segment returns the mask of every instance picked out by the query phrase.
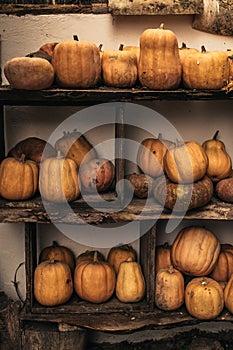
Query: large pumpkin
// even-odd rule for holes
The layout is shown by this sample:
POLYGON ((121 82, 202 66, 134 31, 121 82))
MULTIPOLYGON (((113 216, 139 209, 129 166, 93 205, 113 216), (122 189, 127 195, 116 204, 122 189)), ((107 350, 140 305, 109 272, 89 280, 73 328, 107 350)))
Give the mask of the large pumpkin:
POLYGON ((38 178, 39 174, 38 165, 33 161, 24 159, 24 155, 22 155, 20 159, 16 159, 12 157, 8 157, 3 160, 1 164, 0 171, 0 194, 3 198, 11 200, 25 200, 30 198, 34 196, 38 189, 38 178))
POLYGON ((127 261, 130 257, 132 260, 132 261, 136 261, 137 259, 137 254, 134 248, 131 246, 127 244, 125 245, 112 247, 109 251, 108 255, 107 260, 109 263, 114 269, 117 275, 120 265, 123 261, 127 261))
POLYGON ((34 295, 36 299, 41 305, 48 306, 54 306, 66 303, 71 297, 73 293, 73 283, 72 278, 71 271, 69 267, 66 263, 59 261, 52 260, 48 261, 41 262, 36 268, 34 272, 34 295))
POLYGON ((139 79, 142 85, 151 89, 162 90, 178 88, 181 82, 182 68, 179 55, 179 51, 177 37, 171 30, 165 29, 163 23, 160 28, 152 29, 147 29, 140 35, 140 54, 138 72, 139 79))
POLYGON ((230 278, 233 273, 233 246, 231 245, 221 244, 221 251, 218 258, 217 262, 210 276, 217 281, 222 282, 227 282, 230 278))
POLYGON ((193 276, 205 276, 212 272, 217 262, 219 256, 220 250, 220 243, 218 239, 213 232, 203 227, 197 226, 189 226, 180 230, 175 239, 172 245, 171 252, 171 258, 173 266, 185 274, 193 276))

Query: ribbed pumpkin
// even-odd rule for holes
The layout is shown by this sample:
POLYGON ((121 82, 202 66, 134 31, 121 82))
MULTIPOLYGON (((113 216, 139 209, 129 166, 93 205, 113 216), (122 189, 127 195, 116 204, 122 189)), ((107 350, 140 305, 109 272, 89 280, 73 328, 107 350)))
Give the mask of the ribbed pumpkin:
POLYGON ((185 57, 183 61, 183 81, 186 87, 190 89, 221 89, 227 83, 229 76, 229 62, 226 53, 217 50, 207 52, 203 46, 201 52, 193 53, 185 57))
POLYGON ((41 195, 45 200, 53 202, 69 202, 73 201, 79 197, 80 193, 79 181, 78 177, 77 166, 73 159, 67 158, 62 157, 58 151, 57 157, 49 158, 42 162, 40 169, 39 184, 39 188, 41 195))
POLYGON ((184 302, 184 278, 181 272, 170 266, 169 268, 161 269, 157 272, 155 283, 155 303, 158 308, 165 311, 172 311, 177 309, 181 307, 184 302))
POLYGON ((210 276, 217 281, 222 282, 227 282, 230 278, 233 273, 233 246, 229 245, 221 244, 221 251, 218 258, 217 262, 210 276))
POLYGON ((95 252, 97 253, 97 260, 100 261, 105 261, 105 257, 104 256, 101 252, 94 250, 88 251, 90 250, 86 250, 86 251, 78 255, 76 259, 76 265, 77 265, 83 262, 93 262, 94 258, 95 252))
POLYGON ((38 189, 38 178, 39 174, 38 165, 33 161, 24 159, 24 155, 22 155, 20 159, 16 159, 12 157, 8 157, 4 159, 1 163, 0 170, 0 195, 4 198, 10 200, 25 200, 30 198, 34 196, 38 189))
POLYGON ((47 260, 53 260, 65 262, 70 268, 72 273, 74 271, 75 263, 74 255, 72 251, 72 250, 65 246, 61 245, 60 245, 55 241, 53 241, 53 244, 42 249, 40 253, 39 260, 40 263, 47 260))
POLYGON ((131 184, 132 186, 134 195, 139 198, 146 198, 150 196, 152 192, 153 180, 150 176, 143 174, 139 174, 133 173, 125 176, 125 179, 128 180, 125 187, 125 195, 127 195, 127 191, 130 187, 131 184))
POLYGON ((219 283, 213 279, 208 277, 196 277, 191 280, 187 285, 185 291, 185 304, 188 311, 192 316, 198 319, 206 320, 210 320, 215 318, 222 312, 224 305, 224 301, 223 290, 219 283))
POLYGON ((180 230, 175 239, 172 245, 171 252, 171 258, 173 266, 185 274, 193 276, 205 276, 212 272, 217 262, 220 252, 220 243, 218 239, 213 232, 203 227, 197 226, 190 226, 184 228, 180 230))
POLYGON ((174 212, 185 212, 189 210, 201 207, 207 204, 211 199, 213 195, 213 183, 211 179, 206 176, 192 184, 180 184, 174 183, 164 177, 160 177, 155 180, 153 184, 153 194, 156 200, 167 209, 174 210, 174 212))
POLYGON ((54 49, 52 57, 52 64, 54 68, 56 80, 58 85, 62 87, 79 88, 88 88, 93 87, 99 82, 101 74, 101 70, 100 55, 98 47, 94 43, 87 41, 67 40, 69 41, 63 41, 57 44, 54 49))
POLYGON ((83 262, 77 265, 75 269, 74 276, 74 287, 77 294, 81 299, 94 303, 102 303, 107 301, 112 296, 115 289, 116 281, 116 276, 113 268, 108 262, 102 261, 98 261, 97 252, 95 252, 93 262, 83 262))
POLYGON ((217 138, 219 131, 218 129, 217 131, 213 137, 213 139, 205 141, 202 145, 207 155, 208 159, 207 175, 211 178, 213 182, 217 182, 222 179, 227 178, 231 172, 232 166, 232 162, 231 158, 227 152, 226 149, 225 145, 222 141, 217 139, 217 138))
POLYGON ((164 28, 163 23, 159 28, 153 29, 147 29, 140 35, 140 54, 138 72, 139 79, 142 85, 151 89, 162 90, 178 88, 181 82, 182 68, 179 55, 179 51, 177 38, 173 31, 164 28))
POLYGON ((193 48, 187 47, 186 43, 183 42, 181 47, 179 49, 179 54, 181 62, 182 66, 183 64, 183 62, 186 56, 190 55, 190 54, 199 52, 199 50, 195 48, 193 48))
POLYGON ((215 190, 215 192, 218 198, 224 201, 232 203, 233 201, 233 178, 231 177, 232 178, 228 178, 220 180, 216 185, 215 190))
POLYGON ((144 296, 146 288, 145 281, 140 264, 136 261, 132 261, 132 258, 128 258, 127 261, 123 261, 120 265, 119 270, 117 275, 116 288, 116 295, 118 299, 122 302, 128 303, 137 302, 141 300, 144 296))
POLYGON ((167 243, 169 242, 166 242, 162 245, 160 245, 156 247, 155 264, 155 269, 156 275, 160 269, 164 269, 168 268, 172 265, 171 258, 171 246, 167 243))
POLYGON ((5 63, 4 68, 4 73, 12 88, 18 89, 29 90, 38 90, 50 88, 53 83, 54 79, 54 70, 52 65, 46 59, 35 57, 15 57, 5 63))
POLYGON ((114 269, 117 275, 120 265, 123 261, 127 261, 130 257, 132 260, 132 261, 136 261, 137 259, 137 254, 134 248, 131 246, 127 244, 124 244, 126 245, 112 247, 109 251, 108 255, 107 260, 109 263, 114 269))
POLYGON ((139 46, 131 45, 125 45, 127 46, 123 46, 123 51, 129 51, 135 53, 135 54, 137 58, 137 64, 139 64, 140 52, 140 48, 139 46))
POLYGON ((169 149, 166 153, 164 159, 164 165, 165 171, 167 175, 170 180, 176 183, 191 183, 196 181, 202 178, 206 173, 208 165, 208 159, 204 149, 200 144, 194 141, 187 141, 185 143, 169 149))
POLYGON ((171 141, 163 140, 161 134, 159 134, 158 138, 147 138, 142 141, 139 147, 137 155, 137 164, 143 173, 152 177, 158 177, 164 173, 164 157, 167 151, 170 147, 175 145, 171 141))
POLYGON ((224 289, 224 298, 225 306, 230 313, 233 314, 233 276, 232 274, 226 285, 224 289))
POLYGON ((88 162, 92 159, 96 159, 97 155, 96 151, 86 137, 79 132, 75 130, 72 132, 64 132, 64 135, 56 141, 55 146, 56 150, 61 152, 61 154, 65 157, 72 159, 76 162, 77 166, 80 167, 81 163, 84 162, 88 162))

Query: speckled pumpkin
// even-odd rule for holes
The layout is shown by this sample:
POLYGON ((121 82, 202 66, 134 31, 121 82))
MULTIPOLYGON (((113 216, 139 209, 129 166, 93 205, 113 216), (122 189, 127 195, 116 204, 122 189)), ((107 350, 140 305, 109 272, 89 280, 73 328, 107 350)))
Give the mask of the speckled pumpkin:
POLYGON ((127 174, 125 178, 130 182, 128 183, 127 181, 125 188, 125 193, 127 197, 127 190, 130 189, 131 186, 129 185, 132 185, 134 195, 139 198, 148 198, 152 193, 153 180, 150 176, 143 174, 138 174, 135 173, 131 174, 127 174))
POLYGON ((228 178, 220 180, 217 184, 215 188, 215 192, 218 198, 226 202, 233 203, 233 178, 231 177, 232 178, 228 178))

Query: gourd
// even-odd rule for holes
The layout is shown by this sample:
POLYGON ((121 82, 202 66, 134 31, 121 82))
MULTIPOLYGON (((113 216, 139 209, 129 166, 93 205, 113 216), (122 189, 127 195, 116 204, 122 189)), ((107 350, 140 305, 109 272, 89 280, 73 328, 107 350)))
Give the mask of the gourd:
POLYGON ((224 300, 226 309, 232 314, 233 314, 233 276, 232 274, 226 285, 224 289, 224 300))
POLYGON ((225 145, 222 141, 217 139, 217 138, 219 131, 218 129, 212 138, 214 139, 205 141, 202 145, 207 155, 208 159, 207 175, 211 178, 213 182, 217 182, 222 179, 228 177, 231 171, 232 167, 232 163, 231 158, 227 152, 226 149, 225 145))
POLYGON ((92 303, 102 303, 107 301, 112 296, 115 289, 116 281, 116 276, 113 267, 107 262, 103 261, 99 261, 97 257, 97 252, 95 252, 93 262, 83 262, 77 265, 74 272, 74 287, 77 294, 81 299, 88 301, 92 303))
POLYGON ((210 276, 214 279, 219 282, 227 282, 230 278, 233 273, 233 246, 231 245, 221 244, 221 250, 216 264, 210 276))
POLYGON ((169 242, 166 242, 162 245, 160 245, 156 247, 155 262, 155 273, 157 274, 160 269, 165 269, 169 268, 172 264, 171 259, 171 246, 167 243, 169 242))
POLYGON ((140 264, 136 261, 132 261, 132 258, 128 258, 128 259, 120 264, 119 270, 117 275, 116 286, 116 295, 118 299, 122 302, 127 303, 139 302, 144 296, 146 288, 145 281, 140 264))
POLYGON ((48 42, 50 43, 46 43, 41 46, 40 45, 39 51, 42 52, 46 53, 47 54, 52 57, 55 46, 59 43, 57 42, 48 42))
POLYGON ((194 141, 187 141, 185 143, 169 149, 166 153, 164 157, 164 166, 165 172, 171 181, 177 183, 191 183, 201 179, 206 173, 208 165, 208 158, 203 147, 198 143, 194 141))
POLYGON ((53 51, 52 60, 52 64, 54 68, 57 85, 62 87, 69 88, 88 88, 96 86, 100 79, 101 74, 101 70, 100 55, 98 47, 93 43, 88 41, 69 40, 60 42, 56 45, 53 51))
POLYGON ((10 200, 25 200, 33 197, 36 193, 38 189, 38 182, 39 172, 38 165, 33 161, 29 160, 25 160, 25 156, 23 154, 20 159, 16 159, 12 157, 7 157, 1 162, 0 173, 0 195, 4 198, 10 200))
POLYGON ((110 160, 101 158, 99 159, 93 159, 88 162, 81 165, 79 169, 79 176, 82 190, 89 193, 95 193, 96 191, 101 192, 108 190, 112 184, 115 176, 115 169, 113 164, 110 160))
POLYGON ((172 266, 168 267, 170 268, 161 269, 157 272, 155 283, 155 303, 158 308, 165 311, 171 311, 176 310, 181 307, 184 302, 184 278, 181 272, 176 269, 172 266))
POLYGON ((229 77, 228 82, 231 82, 233 79, 233 50, 227 50, 227 55, 229 63, 229 77))
POLYGON ((189 210, 201 207, 207 204, 211 199, 213 195, 213 183, 211 179, 205 176, 200 180, 190 184, 179 184, 171 182, 169 179, 165 179, 164 177, 160 177, 155 180, 153 184, 153 193, 154 197, 160 204, 166 208, 175 212, 185 212, 189 210))
POLYGON ((232 203, 233 201, 233 178, 231 177, 232 178, 228 178, 220 180, 216 185, 215 190, 215 192, 218 198, 226 202, 228 202, 232 203))
POLYGON ((54 79, 54 70, 52 64, 47 60, 42 58, 36 57, 16 57, 11 59, 4 64, 4 73, 8 81, 12 88, 26 90, 38 90, 50 88, 53 83, 54 79))
POLYGON ((133 173, 125 176, 125 179, 128 180, 125 187, 125 195, 127 195, 127 189, 131 188, 130 187, 130 183, 132 186, 134 195, 139 198, 146 198, 150 196, 152 192, 153 179, 149 176, 144 174, 139 174, 133 173))
POLYGON ((229 62, 226 53, 218 50, 212 51, 207 52, 203 45, 200 52, 194 53, 185 57, 183 61, 183 73, 182 77, 186 88, 193 89, 221 89, 227 83, 229 76, 229 62))
POLYGON ((185 274, 193 276, 205 276, 211 273, 215 266, 220 253, 220 243, 218 239, 214 233, 208 229, 200 226, 189 226, 180 230, 172 244, 171 253, 171 258, 173 266, 185 274))
POLYGON ((137 163, 142 172, 154 178, 159 176, 164 173, 164 158, 167 151, 170 147, 174 146, 173 142, 163 139, 160 133, 157 138, 147 138, 142 141, 138 149, 137 158, 137 163))
POLYGON ((36 299, 41 305, 48 306, 55 306, 66 303, 71 297, 73 293, 73 284, 70 267, 65 263, 61 261, 48 260, 40 263, 36 268, 34 272, 34 295, 36 299))
POLYGON ((103 52, 102 57, 102 74, 104 83, 109 86, 120 88, 133 87, 135 84, 138 76, 137 69, 137 57, 135 53, 131 51, 122 50, 123 46, 120 46, 119 50, 107 50, 103 52))
POLYGON ((198 53, 199 51, 198 49, 194 48, 187 47, 186 43, 183 42, 181 47, 179 49, 179 54, 181 62, 182 66, 183 64, 183 60, 184 62, 185 57, 193 53, 198 53))
POLYGON ((213 319, 217 317, 222 311, 224 306, 224 301, 223 290, 219 283, 213 279, 208 277, 196 277, 191 280, 187 285, 185 289, 185 304, 188 312, 194 317, 198 319, 207 320, 213 319))
POLYGON ((107 258, 108 263, 113 267, 116 274, 118 273, 119 269, 120 266, 123 261, 127 261, 129 258, 133 260, 131 261, 136 261, 137 259, 137 254, 134 248, 131 246, 127 244, 124 245, 112 247, 109 251, 107 258))
POLYGON ((60 245, 55 241, 53 241, 53 244, 42 249, 39 256, 39 263, 40 263, 47 260, 52 260, 65 262, 70 268, 72 273, 73 273, 75 265, 75 261, 73 251, 66 246, 60 245))
POLYGON ((70 202, 75 200, 79 197, 80 193, 80 189, 76 163, 71 158, 64 158, 58 151, 57 157, 53 157, 49 158, 42 162, 40 169, 39 184, 39 190, 41 195, 45 200, 53 202, 70 202))
POLYGON ((135 53, 135 54, 137 58, 137 66, 139 63, 140 52, 140 48, 139 46, 131 45, 123 45, 123 51, 129 51, 135 53))
POLYGON ((104 256, 101 252, 94 250, 88 251, 90 250, 86 250, 86 251, 78 255, 76 259, 76 265, 77 265, 83 262, 93 262, 94 258, 95 252, 97 253, 97 260, 100 261, 105 261, 105 257, 104 256))
POLYGON ((181 60, 180 62, 178 43, 177 38, 173 31, 164 28, 164 23, 158 28, 147 29, 140 35, 140 54, 138 70, 138 74, 140 82, 143 86, 153 89, 160 90, 175 89, 179 87, 181 81, 182 71, 181 60))

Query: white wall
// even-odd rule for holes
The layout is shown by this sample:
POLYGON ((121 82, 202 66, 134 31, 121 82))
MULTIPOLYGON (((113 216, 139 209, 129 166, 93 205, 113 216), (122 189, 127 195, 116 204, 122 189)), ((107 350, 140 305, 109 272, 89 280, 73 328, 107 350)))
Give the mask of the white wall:
MULTIPOLYGON (((54 42, 71 39, 74 34, 78 35, 81 40, 88 40, 98 44, 103 43, 103 49, 117 49, 120 43, 127 45, 138 45, 140 35, 144 29, 151 27, 158 27, 161 22, 165 22, 165 27, 174 31, 178 37, 179 47, 183 41, 190 47, 200 48, 204 44, 207 50, 219 49, 224 51, 233 47, 233 37, 227 37, 215 35, 193 30, 191 26, 192 16, 172 16, 126 17, 113 18, 111 15, 67 15, 33 16, 29 15, 21 17, 0 15, 0 30, 2 50, 2 64, 13 57, 25 55, 30 52, 36 51, 41 45, 47 42, 54 42)), ((233 128, 232 103, 220 101, 200 102, 182 101, 178 102, 161 102, 157 102, 144 105, 156 110, 172 123, 182 136, 184 140, 195 140, 201 143, 205 140, 211 138, 215 131, 219 128, 221 138, 225 142, 228 151, 233 158, 232 132, 233 128)), ((77 107, 61 107, 57 108, 51 107, 7 107, 6 112, 6 146, 8 150, 18 141, 29 136, 35 136, 47 139, 52 131, 65 119, 77 110, 77 107)), ((0 244, 2 253, 0 257, 0 290, 4 290, 12 298, 17 298, 12 283, 14 272, 18 265, 24 258, 24 243, 23 224, 0 224, 0 244)), ((74 250, 77 255, 86 249, 86 246, 77 244, 56 230, 53 226, 40 225, 40 240, 41 248, 51 243, 53 239, 57 239, 60 244, 65 244, 74 250)), ((223 241, 233 241, 231 237, 232 223, 206 222, 223 241)), ((160 224, 160 231, 157 242, 172 241, 174 235, 167 236, 163 234, 164 230, 164 224, 160 224)), ((113 131, 110 127, 99 133, 90 134, 92 141, 98 143, 104 132, 112 135, 113 131)), ((18 276, 22 293, 24 293, 24 275, 22 270, 18 276)), ((142 139, 142 133, 137 136, 142 139)), ((2 81, 6 83, 4 76, 2 81)))

